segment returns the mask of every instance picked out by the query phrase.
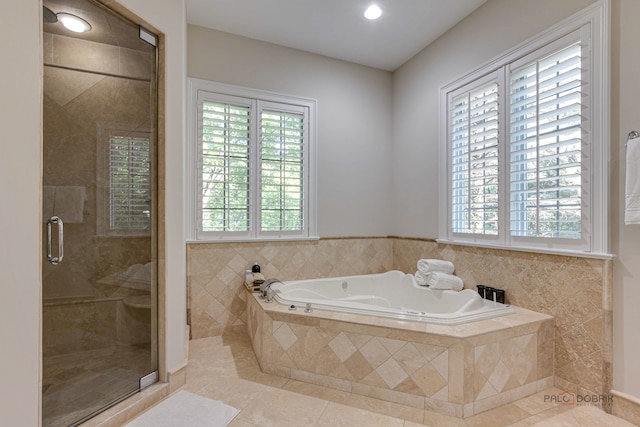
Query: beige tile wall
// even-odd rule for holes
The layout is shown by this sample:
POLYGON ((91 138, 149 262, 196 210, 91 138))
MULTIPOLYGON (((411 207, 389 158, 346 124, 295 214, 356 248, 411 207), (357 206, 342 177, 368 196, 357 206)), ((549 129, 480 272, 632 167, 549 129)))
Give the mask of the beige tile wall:
POLYGON ((346 238, 296 242, 234 243, 190 244, 187 248, 187 257, 189 304, 189 314, 192 339, 219 335, 225 332, 237 330, 245 331, 245 294, 242 286, 245 270, 251 268, 254 262, 258 262, 267 278, 278 278, 286 280, 384 272, 393 268, 393 241, 386 238, 346 238))
POLYGON ((611 314, 610 295, 612 261, 438 244, 431 240, 396 238, 331 238, 307 242, 188 244, 188 280, 192 339, 246 330, 246 294, 242 286, 244 271, 255 261, 259 262, 266 276, 283 280, 381 272, 396 269, 410 273, 414 272, 416 261, 421 258, 439 258, 455 262, 457 275, 463 278, 466 287, 471 288, 480 283, 506 289, 507 303, 554 316, 556 325, 554 371, 557 386, 577 393, 607 394, 611 385, 611 314))
POLYGON ((556 386, 578 393, 608 394, 611 387, 611 345, 612 341, 610 292, 611 286, 611 260, 605 260, 469 247, 438 244, 434 241, 411 239, 394 239, 394 268, 408 272, 414 269, 415 258, 438 258, 452 261, 456 266, 456 274, 462 277, 466 287, 472 288, 479 283, 505 289, 507 303, 554 316, 556 328, 555 335, 555 368, 556 386))

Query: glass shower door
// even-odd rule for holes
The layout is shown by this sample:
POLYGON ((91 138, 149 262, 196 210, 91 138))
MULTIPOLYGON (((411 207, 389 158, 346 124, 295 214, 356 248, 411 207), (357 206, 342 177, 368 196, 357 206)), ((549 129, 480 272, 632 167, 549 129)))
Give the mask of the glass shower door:
POLYGON ((152 382, 157 369, 156 186, 156 57, 155 36, 93 0, 44 0, 44 39, 42 228, 43 250, 42 281, 43 309, 43 377, 42 400, 43 427, 76 425, 141 389, 141 379, 150 374, 142 383, 152 382), (69 15, 83 18, 87 32, 72 32, 62 24, 69 15))

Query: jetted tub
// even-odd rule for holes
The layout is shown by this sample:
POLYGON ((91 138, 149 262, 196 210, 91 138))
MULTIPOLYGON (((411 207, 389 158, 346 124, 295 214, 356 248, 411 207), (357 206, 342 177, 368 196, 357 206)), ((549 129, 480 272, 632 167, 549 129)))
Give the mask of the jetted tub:
POLYGON ((366 275, 279 282, 273 283, 271 288, 274 299, 279 303, 304 307, 311 303, 311 308, 421 321, 431 323, 454 325, 509 314, 514 311, 510 306, 482 299, 477 292, 470 289, 459 291, 431 289, 418 285, 412 275, 394 270, 385 273, 366 275))

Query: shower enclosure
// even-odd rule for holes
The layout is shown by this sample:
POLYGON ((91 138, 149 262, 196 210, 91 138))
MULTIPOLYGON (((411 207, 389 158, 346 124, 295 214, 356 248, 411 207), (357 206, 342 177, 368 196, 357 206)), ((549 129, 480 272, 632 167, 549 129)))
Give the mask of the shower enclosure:
POLYGON ((43 365, 42 410, 43 426, 62 426, 77 425, 157 380, 157 210, 156 206, 157 98, 156 36, 94 0, 43 0, 43 155, 42 220, 43 262, 42 271, 43 365), (67 20, 76 17, 79 21, 67 28, 67 20))

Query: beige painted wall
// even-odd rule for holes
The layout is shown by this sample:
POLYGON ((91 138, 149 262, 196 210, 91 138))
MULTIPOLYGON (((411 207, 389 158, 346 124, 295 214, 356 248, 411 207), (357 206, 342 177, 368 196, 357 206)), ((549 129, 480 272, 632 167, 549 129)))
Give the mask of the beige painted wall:
POLYGON ((640 227, 636 225, 630 226, 624 225, 624 188, 626 168, 624 144, 628 133, 632 130, 640 130, 640 58, 638 54, 638 44, 640 40, 640 30, 637 19, 640 15, 640 3, 636 0, 613 0, 612 5, 612 144, 611 160, 612 182, 612 249, 618 256, 614 263, 613 313, 614 311, 613 385, 615 390, 621 391, 640 399, 640 336, 638 331, 640 323, 640 227))
POLYGON ((41 103, 40 2, 33 0, 17 2, 11 6, 16 17, 0 27, 0 48, 6 65, 0 72, 0 156, 0 215, 4 224, 0 233, 0 332, 3 350, 0 354, 0 374, 4 396, 0 401, 0 413, 6 425, 37 426, 39 421, 40 375, 40 223, 41 103), (20 50, 15 47, 17 33, 20 35, 20 50))
POLYGON ((323 236, 379 236, 388 234, 391 206, 384 202, 389 199, 391 120, 391 73, 317 55, 195 26, 188 26, 188 51, 187 74, 191 77, 316 99, 318 103, 317 159, 318 193, 318 235, 323 236))

